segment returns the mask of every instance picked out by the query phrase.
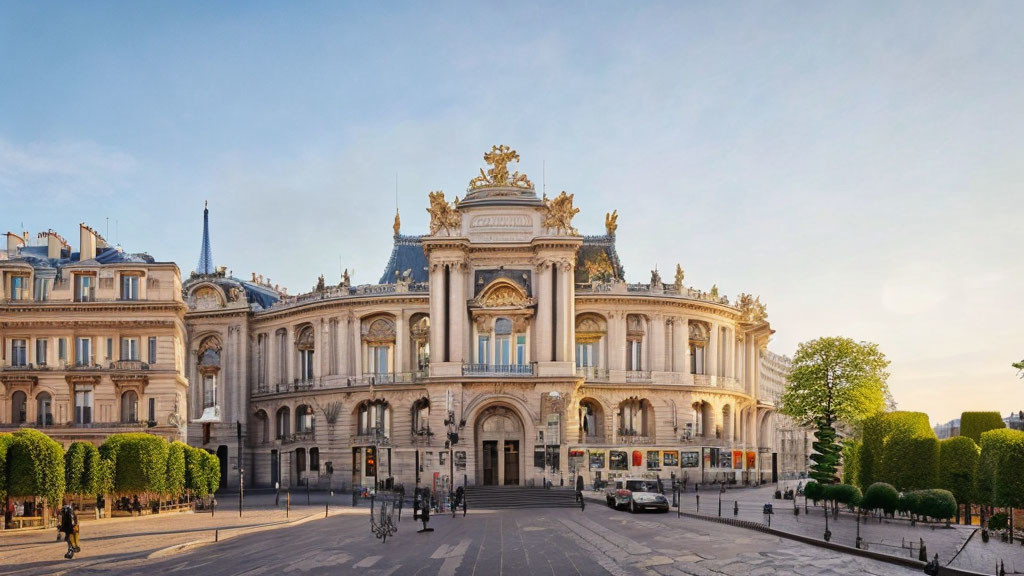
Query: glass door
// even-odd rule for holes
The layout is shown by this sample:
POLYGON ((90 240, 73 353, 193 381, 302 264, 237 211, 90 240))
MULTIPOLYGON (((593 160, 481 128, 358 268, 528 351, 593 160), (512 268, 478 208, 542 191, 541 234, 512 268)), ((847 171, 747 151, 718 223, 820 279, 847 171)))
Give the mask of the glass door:
POLYGON ((519 441, 506 440, 504 443, 504 485, 519 485, 519 441))

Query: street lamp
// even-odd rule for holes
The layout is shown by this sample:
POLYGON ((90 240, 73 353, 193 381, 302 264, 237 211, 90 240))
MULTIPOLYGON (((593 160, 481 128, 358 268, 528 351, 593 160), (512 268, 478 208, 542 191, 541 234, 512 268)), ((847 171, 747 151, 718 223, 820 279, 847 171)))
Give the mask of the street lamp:
MULTIPOLYGON (((545 488, 549 487, 548 486, 547 476, 548 472, 548 460, 550 457, 549 451, 550 435, 550 424, 546 425, 545 442, 544 446, 545 448, 545 474, 544 476, 545 488)), ((560 417, 563 406, 562 397, 558 391, 553 390, 548 393, 548 397, 552 403, 557 400, 559 403, 559 417, 557 425, 560 426, 560 417)), ((551 467, 553 470, 553 458, 551 458, 551 467)))

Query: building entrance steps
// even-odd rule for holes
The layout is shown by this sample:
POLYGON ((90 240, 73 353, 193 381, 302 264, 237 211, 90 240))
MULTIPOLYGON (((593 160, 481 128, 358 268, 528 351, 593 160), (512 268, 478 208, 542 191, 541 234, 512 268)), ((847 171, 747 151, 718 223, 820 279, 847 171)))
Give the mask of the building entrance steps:
POLYGON ((545 489, 537 487, 509 486, 468 486, 464 489, 468 509, 500 509, 523 508, 570 508, 579 507, 573 489, 564 487, 545 489))

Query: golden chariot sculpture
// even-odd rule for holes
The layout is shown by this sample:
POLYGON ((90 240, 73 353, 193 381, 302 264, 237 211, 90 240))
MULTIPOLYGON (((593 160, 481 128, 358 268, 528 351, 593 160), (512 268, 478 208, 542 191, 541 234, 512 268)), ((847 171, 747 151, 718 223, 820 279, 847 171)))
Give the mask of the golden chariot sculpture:
POLYGON ((564 190, 559 195, 553 199, 544 198, 545 205, 547 210, 543 221, 544 227, 551 228, 569 235, 578 235, 578 231, 571 224, 573 218, 580 210, 573 206, 574 194, 567 194, 564 190))
POLYGON ((458 198, 454 198, 454 206, 445 199, 443 191, 429 192, 430 207, 427 210, 431 217, 430 224, 430 231, 431 235, 435 235, 442 229, 446 230, 449 235, 459 232, 461 225, 461 213, 457 211, 458 198))
POLYGON ((490 152, 484 154, 484 161, 491 166, 486 173, 480 168, 480 175, 472 179, 469 184, 469 189, 474 189, 494 187, 506 187, 528 189, 533 189, 533 185, 525 174, 521 174, 517 171, 510 174, 508 168, 508 164, 514 161, 518 163, 520 158, 517 152, 506 145, 495 145, 490 152))

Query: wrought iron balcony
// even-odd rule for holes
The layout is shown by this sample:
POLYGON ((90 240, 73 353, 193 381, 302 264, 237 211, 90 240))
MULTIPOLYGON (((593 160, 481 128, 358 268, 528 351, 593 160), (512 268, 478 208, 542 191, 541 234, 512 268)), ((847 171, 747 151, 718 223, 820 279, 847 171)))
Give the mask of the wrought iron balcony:
POLYGON ((507 377, 530 377, 536 375, 536 363, 524 364, 477 364, 468 363, 463 364, 462 373, 463 376, 484 376, 507 377))
POLYGON ((425 372, 421 371, 416 371, 412 372, 369 373, 362 374, 359 378, 352 379, 351 385, 374 385, 409 384, 418 382, 426 376, 425 372))
POLYGON ((116 370, 139 371, 149 369, 149 364, 143 362, 139 360, 116 360, 110 364, 110 368, 116 370))

